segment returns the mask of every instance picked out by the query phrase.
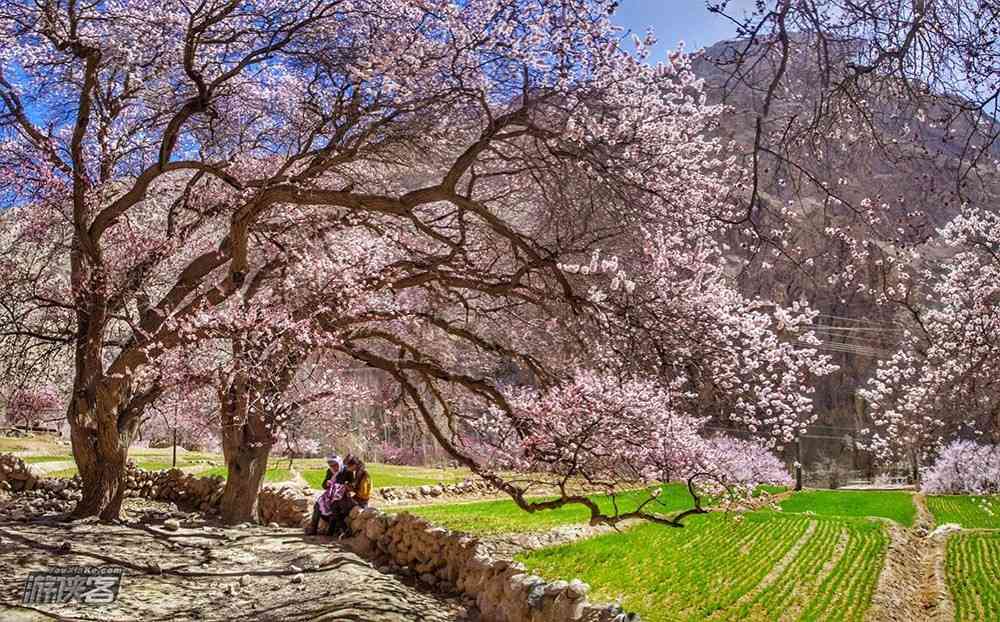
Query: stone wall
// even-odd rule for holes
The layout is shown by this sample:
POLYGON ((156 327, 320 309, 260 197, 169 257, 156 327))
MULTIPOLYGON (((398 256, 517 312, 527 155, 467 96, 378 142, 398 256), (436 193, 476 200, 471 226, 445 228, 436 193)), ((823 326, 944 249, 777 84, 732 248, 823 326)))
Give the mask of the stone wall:
POLYGON ((7 492, 20 492, 33 490, 39 485, 40 479, 29 467, 26 463, 16 456, 9 454, 0 454, 0 491, 7 492))
POLYGON ((493 558, 476 537, 449 531, 407 513, 391 515, 372 508, 356 508, 351 512, 350 525, 356 536, 351 542, 358 552, 387 570, 416 576, 420 581, 443 591, 459 591, 474 599, 484 621, 492 622, 592 622, 637 621, 639 616, 626 613, 616 605, 594 605, 587 601, 588 586, 578 580, 549 582, 527 573, 523 565, 515 561, 493 558))
MULTIPOLYGON (((126 497, 137 497, 174 503, 182 510, 200 512, 208 515, 217 514, 225 483, 224 479, 218 476, 202 477, 175 469, 163 471, 145 471, 129 463, 125 472, 126 497)), ((0 453, 0 496, 15 493, 27 497, 30 511, 69 511, 74 501, 80 498, 81 482, 79 476, 64 479, 44 478, 31 471, 28 465, 14 455, 0 453)), ((299 527, 303 523, 303 519, 311 510, 311 504, 315 493, 306 488, 287 486, 279 488, 264 486, 258 499, 260 522, 299 527)))
MULTIPOLYGON (((126 473, 127 495, 175 503, 179 508, 211 515, 217 513, 226 481, 220 476, 202 477, 175 469, 155 472, 141 470, 130 465, 126 473)), ((316 493, 307 487, 288 485, 277 487, 264 485, 261 490, 258 499, 258 516, 261 523, 295 527, 303 525, 304 519, 309 513, 316 493)))
POLYGON ((173 502, 181 509, 209 514, 213 514, 217 512, 226 480, 219 476, 200 477, 177 469, 171 469, 164 471, 147 471, 133 467, 130 462, 126 470, 125 480, 126 484, 126 496, 173 502))
POLYGON ((388 502, 399 502, 420 501, 448 497, 463 497, 489 495, 497 495, 497 490, 484 480, 468 478, 463 481, 452 484, 440 483, 436 485, 427 485, 409 488, 390 487, 380 488, 374 491, 375 496, 388 502))
POLYGON ((313 501, 317 494, 316 492, 307 487, 298 487, 291 485, 286 485, 281 487, 263 486, 258 498, 258 512, 261 522, 268 524, 277 524, 283 526, 295 527, 304 526, 309 519, 312 509, 313 501))

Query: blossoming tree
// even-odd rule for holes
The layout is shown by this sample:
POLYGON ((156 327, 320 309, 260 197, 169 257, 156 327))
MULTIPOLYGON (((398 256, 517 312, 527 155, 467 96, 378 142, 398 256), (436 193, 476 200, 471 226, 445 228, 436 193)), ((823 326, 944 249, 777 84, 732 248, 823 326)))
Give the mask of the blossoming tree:
POLYGON ((916 311, 912 326, 893 355, 881 363, 863 394, 871 404, 876 424, 874 444, 884 455, 909 454, 918 465, 925 454, 933 453, 943 444, 959 436, 981 435, 994 444, 1000 441, 1000 385, 997 380, 1000 367, 1000 255, 1000 217, 990 211, 970 209, 942 229, 937 254, 941 260, 926 260, 913 267, 928 290, 916 311))
MULTIPOLYGON (((553 399, 557 418, 572 417, 572 386, 610 387, 610 378, 627 380, 636 393, 617 391, 594 403, 599 415, 625 427, 605 438, 623 443, 637 434, 654 434, 629 477, 649 478, 656 469, 713 462, 688 417, 711 414, 746 424, 774 445, 786 441, 810 417, 808 378, 828 365, 808 346, 808 310, 786 310, 741 297, 730 287, 717 237, 738 218, 746 188, 724 142, 712 134, 724 109, 708 105, 684 57, 674 55, 654 67, 622 48, 610 0, 450 1, 284 0, 62 4, 53 0, 34 4, 0 1, 0 157, 13 184, 2 197, 24 235, 16 241, 48 257, 46 277, 20 263, 9 273, 20 311, 6 325, 4 347, 53 339, 73 366, 67 417, 84 490, 75 515, 119 516, 127 451, 147 409, 208 369, 222 369, 219 413, 234 499, 260 485, 262 446, 270 448, 280 410, 266 396, 287 395, 301 369, 321 354, 382 370, 399 384, 407 403, 444 448, 532 510, 523 488, 489 463, 489 445, 536 469, 547 442, 574 442, 529 413, 553 399), (481 433, 475 454, 458 443, 485 412, 502 418, 502 443, 481 433), (601 248, 620 257, 621 270, 566 270, 601 248), (495 380, 512 367, 537 394, 529 399, 495 380), (352 261, 369 239, 386 253, 362 270, 352 261)), ((628 471, 601 468, 593 475, 617 481, 628 471)), ((237 504, 230 517, 246 516, 253 507, 237 504)), ((553 475, 579 477, 579 469, 558 468, 553 475)), ((560 502, 581 502, 570 492, 560 502)))

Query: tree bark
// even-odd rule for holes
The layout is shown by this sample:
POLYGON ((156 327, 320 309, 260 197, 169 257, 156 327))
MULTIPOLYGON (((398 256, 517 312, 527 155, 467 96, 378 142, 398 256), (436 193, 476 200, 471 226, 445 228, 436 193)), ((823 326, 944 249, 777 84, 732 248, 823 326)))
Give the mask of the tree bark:
POLYGON ((237 524, 247 522, 258 522, 257 500, 267 467, 267 463, 272 444, 272 436, 266 425, 265 415, 257 409, 249 407, 245 383, 236 381, 220 397, 222 409, 222 446, 227 468, 227 479, 220 502, 221 520, 227 524, 237 524))
POLYGON ((120 415, 118 405, 112 396, 101 395, 95 400, 89 400, 85 397, 77 397, 70 406, 71 412, 68 418, 70 426, 73 452, 82 482, 82 496, 71 515, 75 518, 97 516, 104 520, 113 520, 121 518, 121 508, 125 490, 124 473, 130 445, 138 428, 139 417, 120 415))
POLYGON ((220 512, 222 521, 227 524, 237 524, 247 522, 258 522, 258 497, 267 467, 270 445, 259 447, 238 446, 226 454, 227 478, 220 504, 220 512))

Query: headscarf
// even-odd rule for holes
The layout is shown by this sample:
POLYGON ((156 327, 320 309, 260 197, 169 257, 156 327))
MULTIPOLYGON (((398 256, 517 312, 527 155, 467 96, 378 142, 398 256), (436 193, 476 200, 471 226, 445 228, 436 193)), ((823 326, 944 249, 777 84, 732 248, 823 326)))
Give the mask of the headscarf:
POLYGON ((335 454, 330 454, 326 460, 329 467, 332 464, 336 464, 338 473, 345 467, 343 461, 340 456, 335 454))

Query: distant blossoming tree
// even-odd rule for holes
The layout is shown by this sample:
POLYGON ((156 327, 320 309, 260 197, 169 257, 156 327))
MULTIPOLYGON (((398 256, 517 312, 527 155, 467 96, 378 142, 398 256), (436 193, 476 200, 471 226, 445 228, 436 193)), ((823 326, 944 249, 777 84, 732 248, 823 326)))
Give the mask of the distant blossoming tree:
POLYGON ((906 333, 897 351, 880 365, 862 394, 870 402, 875 422, 872 445, 885 455, 910 454, 918 465, 925 454, 933 454, 943 444, 961 435, 976 434, 995 444, 1000 440, 1000 270, 1000 217, 988 211, 970 209, 941 230, 940 254, 947 258, 940 265, 921 263, 913 268, 928 290, 923 304, 916 308, 914 327, 906 333))
POLYGON ((991 495, 1000 494, 1000 445, 982 444, 966 440, 958 440, 950 443, 943 448, 934 463, 924 471, 921 486, 922 491, 929 494, 960 494, 991 495))

